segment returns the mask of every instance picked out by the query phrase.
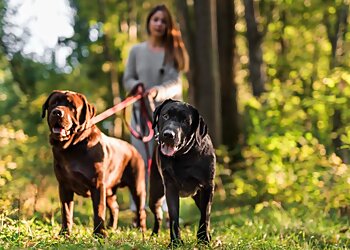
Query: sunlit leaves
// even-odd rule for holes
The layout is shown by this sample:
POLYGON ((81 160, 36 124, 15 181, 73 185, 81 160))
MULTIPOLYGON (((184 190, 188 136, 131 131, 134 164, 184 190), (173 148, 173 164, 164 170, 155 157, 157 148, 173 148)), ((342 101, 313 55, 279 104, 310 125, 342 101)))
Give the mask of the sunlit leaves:
MULTIPOLYGON (((301 204, 311 207, 321 203, 325 210, 346 205, 350 198, 348 181, 350 176, 349 166, 340 161, 334 154, 333 139, 340 138, 343 144, 342 149, 350 150, 350 135, 349 131, 350 113, 348 109, 350 105, 349 68, 350 54, 346 52, 349 45, 349 35, 347 31, 337 53, 338 58, 338 68, 331 68, 332 57, 331 53, 332 47, 327 32, 333 32, 336 24, 338 9, 349 2, 339 1, 273 1, 275 7, 273 12, 260 9, 260 13, 274 21, 269 23, 267 32, 264 37, 263 50, 263 57, 268 78, 266 86, 267 92, 258 99, 252 98, 248 95, 241 95, 239 100, 245 104, 244 114, 245 120, 244 128, 247 145, 243 151, 247 166, 247 171, 238 173, 239 178, 246 181, 234 182, 237 188, 238 197, 252 197, 257 200, 276 200, 289 204, 301 204), (333 116, 336 109, 341 115, 340 119, 343 125, 338 129, 333 128, 333 116), (325 26, 325 15, 327 16, 330 26, 325 26), (255 188, 256 193, 251 191, 255 188)), ((260 210, 264 208, 264 203, 259 203, 255 209, 260 210)), ((237 44, 239 53, 244 50, 239 42, 237 44)))
POLYGON ((28 138, 28 136, 24 134, 23 130, 19 130, 17 131, 12 128, 7 127, 1 124, 0 129, 0 146, 2 149, 0 156, 0 187, 4 185, 13 179, 12 175, 12 171, 16 169, 18 164, 16 157, 13 152, 18 146, 26 142, 28 138))
MULTIPOLYGON (((282 88, 280 83, 276 81, 270 86, 271 92, 263 94, 264 106, 252 105, 256 100, 247 102, 246 110, 249 115, 250 123, 246 128, 249 132, 247 140, 248 147, 244 149, 244 156, 247 160, 248 169, 238 180, 234 180, 235 188, 234 194, 238 196, 245 195, 252 197, 270 197, 274 200, 279 200, 290 204, 301 203, 308 207, 317 204, 328 204, 327 209, 340 206, 346 204, 346 200, 350 198, 349 193, 348 179, 350 175, 350 169, 334 154, 327 155, 327 151, 330 151, 330 138, 323 141, 326 145, 322 144, 318 138, 320 131, 326 133, 332 129, 329 119, 333 105, 346 107, 347 99, 342 92, 338 92, 335 88, 339 87, 339 81, 348 76, 337 73, 337 77, 331 76, 313 84, 317 87, 312 98, 300 97, 298 92, 293 92, 293 88, 282 88)), ((341 138, 346 143, 350 142, 348 127, 341 138)), ((256 213, 264 208, 261 204, 256 206, 256 213)), ((343 89, 348 88, 345 83, 343 89)))

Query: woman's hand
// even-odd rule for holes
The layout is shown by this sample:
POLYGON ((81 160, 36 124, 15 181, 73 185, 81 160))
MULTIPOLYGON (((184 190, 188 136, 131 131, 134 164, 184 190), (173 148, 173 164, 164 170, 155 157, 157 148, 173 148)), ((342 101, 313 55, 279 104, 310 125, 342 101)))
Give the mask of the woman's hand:
POLYGON ((136 94, 143 94, 144 90, 144 88, 143 84, 139 84, 136 89, 136 94))
POLYGON ((151 88, 147 91, 149 95, 150 96, 154 99, 155 99, 158 93, 158 90, 155 88, 151 88))

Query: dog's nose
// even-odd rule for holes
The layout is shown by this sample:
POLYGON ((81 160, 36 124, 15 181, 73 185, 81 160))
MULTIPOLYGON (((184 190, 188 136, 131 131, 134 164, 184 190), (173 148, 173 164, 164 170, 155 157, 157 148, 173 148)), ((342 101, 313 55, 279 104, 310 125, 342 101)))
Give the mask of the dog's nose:
POLYGON ((63 117, 64 113, 64 111, 62 110, 56 109, 52 111, 52 113, 54 116, 63 117))
POLYGON ((174 139, 175 137, 175 132, 174 132, 170 130, 166 130, 163 132, 163 136, 168 139, 174 139))

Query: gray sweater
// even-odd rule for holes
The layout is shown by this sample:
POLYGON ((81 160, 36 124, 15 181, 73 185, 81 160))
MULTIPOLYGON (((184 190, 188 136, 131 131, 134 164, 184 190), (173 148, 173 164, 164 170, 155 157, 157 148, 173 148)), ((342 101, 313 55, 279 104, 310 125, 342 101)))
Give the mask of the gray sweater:
MULTIPOLYGON (((126 91, 129 92, 139 83, 143 83, 146 89, 154 87, 159 91, 154 101, 156 106, 166 99, 170 98, 182 100, 182 82, 178 71, 173 64, 169 64, 163 65, 164 55, 164 51, 154 51, 149 48, 147 42, 143 42, 136 45, 131 49, 123 78, 123 83, 126 91)), ((138 119, 140 111, 139 106, 139 102, 136 102, 133 106, 136 115, 131 115, 131 125, 134 129, 137 128, 143 131, 144 134, 148 134, 146 126, 143 121, 138 119)), ((145 166, 147 166, 148 158, 145 145, 142 141, 132 136, 131 137, 131 142, 141 154, 145 162, 145 166)), ((147 143, 148 152, 152 153, 154 142, 153 140, 147 143)))
POLYGON ((168 98, 178 99, 182 100, 182 83, 179 71, 175 68, 173 63, 163 65, 164 55, 164 51, 154 51, 149 48, 147 42, 142 42, 132 47, 130 52, 123 78, 123 83, 126 90, 128 92, 136 85, 139 83, 143 83, 146 89, 154 87, 159 91, 155 99, 156 105, 168 98))

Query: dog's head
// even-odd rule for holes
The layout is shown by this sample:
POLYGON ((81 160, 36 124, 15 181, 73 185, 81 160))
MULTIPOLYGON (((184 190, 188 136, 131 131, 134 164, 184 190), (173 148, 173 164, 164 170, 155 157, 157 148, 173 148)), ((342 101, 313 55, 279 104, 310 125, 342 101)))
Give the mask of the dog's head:
POLYGON ((159 134, 160 151, 167 156, 172 156, 186 152, 193 146, 194 142, 200 143, 203 138, 207 135, 207 127, 202 118, 194 107, 187 103, 168 99, 156 108, 153 114, 153 128, 157 127, 159 134))
POLYGON ((80 131, 84 130, 89 123, 90 119, 94 116, 96 112, 94 107, 88 103, 86 97, 79 93, 68 91, 54 90, 49 96, 45 102, 42 107, 42 118, 44 118, 47 110, 48 115, 47 120, 51 133, 50 138, 57 141, 67 141, 71 139, 74 134, 80 131))

